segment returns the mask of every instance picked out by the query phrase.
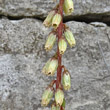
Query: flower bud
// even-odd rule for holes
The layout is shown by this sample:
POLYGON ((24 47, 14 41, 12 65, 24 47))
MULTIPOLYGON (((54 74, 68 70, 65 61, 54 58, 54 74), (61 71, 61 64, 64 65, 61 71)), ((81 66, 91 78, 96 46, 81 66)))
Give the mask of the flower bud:
POLYGON ((64 96, 64 94, 62 90, 61 89, 57 89, 57 91, 55 93, 55 98, 56 104, 57 106, 61 106, 63 102, 64 96))
POLYGON ((54 91, 53 87, 48 87, 44 92, 42 98, 41 106, 42 105, 43 106, 47 106, 52 98, 53 96, 54 91))
POLYGON ((74 37, 72 33, 69 29, 66 29, 64 33, 65 37, 68 42, 70 46, 71 47, 75 46, 76 42, 74 37))
POLYGON ((46 51, 47 51, 51 50, 56 40, 56 35, 54 33, 50 33, 47 39, 45 46, 46 51))
POLYGON ((59 51, 61 55, 64 54, 65 50, 66 52, 67 44, 64 38, 61 38, 59 41, 58 45, 59 47, 59 51))
POLYGON ((57 70, 58 64, 58 60, 56 58, 52 58, 49 64, 47 71, 47 75, 54 75, 55 71, 57 70))
POLYGON ((69 90, 71 86, 71 80, 69 72, 66 70, 65 72, 64 70, 63 77, 63 83, 62 81, 63 85, 63 86, 65 90, 69 90))
POLYGON ((74 10, 74 7, 73 0, 64 0, 64 5, 63 6, 64 12, 66 15, 70 15, 74 10))
POLYGON ((61 21, 62 18, 61 15, 57 13, 58 14, 55 14, 52 20, 52 25, 55 30, 59 25, 61 21))
POLYGON ((46 27, 52 26, 51 25, 53 17, 55 14, 55 10, 54 10, 50 12, 47 16, 43 23, 46 27))

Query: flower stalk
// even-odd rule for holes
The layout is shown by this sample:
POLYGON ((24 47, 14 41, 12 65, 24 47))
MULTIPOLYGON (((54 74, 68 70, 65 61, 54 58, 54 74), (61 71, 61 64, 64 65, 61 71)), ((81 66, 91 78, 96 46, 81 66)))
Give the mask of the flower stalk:
MULTIPOLYGON (((56 88, 57 89, 61 83, 61 75, 62 69, 61 65, 62 55, 60 53, 58 45, 57 46, 57 50, 58 58, 58 62, 57 75, 56 88)), ((58 36, 58 44, 60 40, 61 37, 62 39, 63 27, 63 8, 64 0, 60 0, 59 5, 59 11, 62 17, 61 23, 60 24, 57 30, 58 36)))

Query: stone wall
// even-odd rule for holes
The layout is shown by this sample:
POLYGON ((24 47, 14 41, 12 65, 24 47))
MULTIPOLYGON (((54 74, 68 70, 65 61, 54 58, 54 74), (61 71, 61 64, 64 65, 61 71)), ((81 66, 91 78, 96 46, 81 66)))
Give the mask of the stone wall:
MULTIPOLYGON (((50 110, 50 106, 45 108, 41 107, 41 97, 43 92, 51 80, 56 77, 48 77, 41 73, 42 68, 48 59, 55 53, 56 49, 56 44, 53 50, 47 53, 44 49, 44 45, 48 34, 51 31, 42 25, 43 20, 55 4, 52 0, 0 0, 0 53, 0 110, 50 110)), ((71 89, 67 92, 65 92, 66 104, 66 110, 110 110, 110 29, 109 25, 110 19, 110 0, 74 0, 75 8, 75 12, 73 15, 64 17, 66 23, 70 28, 74 34, 77 43, 76 47, 71 49, 69 46, 63 57, 63 64, 70 70, 71 76, 72 85, 71 89)))

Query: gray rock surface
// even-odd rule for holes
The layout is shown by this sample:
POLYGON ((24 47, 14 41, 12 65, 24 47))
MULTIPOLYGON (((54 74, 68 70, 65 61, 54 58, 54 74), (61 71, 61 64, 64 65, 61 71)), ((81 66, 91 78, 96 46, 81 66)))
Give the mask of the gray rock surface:
MULTIPOLYGON (((39 20, 31 19, 24 19, 16 21, 5 19, 1 19, 0 22, 0 110, 50 110, 50 107, 42 108, 40 104, 42 94, 45 89, 51 80, 56 77, 47 77, 41 73, 42 68, 48 59, 55 53, 56 49, 56 44, 53 50, 47 53, 45 52, 44 47, 45 41, 48 34, 49 30, 45 28, 39 20)), ((71 49, 69 46, 63 57, 63 63, 69 70, 71 74, 72 87, 69 91, 65 92, 66 104, 66 110, 110 110, 110 52, 110 27, 104 26, 99 27, 89 24, 71 21, 66 24, 71 28, 71 29, 76 39, 77 43, 76 47, 71 49)))
POLYGON ((0 21, 0 50, 5 52, 12 53, 23 53, 21 54, 29 53, 33 53, 33 52, 37 54, 39 53, 39 51, 43 49, 43 45, 42 45, 44 42, 46 38, 46 34, 48 34, 48 30, 42 25, 41 21, 32 19, 16 20, 18 21, 14 20, 2 19, 0 21))
MULTIPOLYGON (((12 17, 16 17, 18 18, 30 16, 31 17, 36 17, 42 19, 47 16, 47 13, 52 9, 54 9, 52 8, 56 6, 54 5, 58 3, 53 2, 53 0, 0 0, 0 14, 3 15, 12 17)), ((83 19, 87 18, 86 19, 101 20, 106 22, 110 22, 110 1, 108 0, 73 0, 74 2, 75 10, 73 14, 68 18, 74 18, 83 19), (81 16, 83 17, 80 17, 81 16)))

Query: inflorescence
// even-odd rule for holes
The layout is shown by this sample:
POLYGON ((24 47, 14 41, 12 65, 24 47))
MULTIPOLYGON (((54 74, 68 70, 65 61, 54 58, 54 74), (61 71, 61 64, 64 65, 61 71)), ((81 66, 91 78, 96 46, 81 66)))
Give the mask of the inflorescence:
POLYGON ((45 49, 46 51, 50 51, 53 47, 56 41, 57 41, 57 51, 53 57, 49 59, 45 65, 44 66, 42 70, 42 71, 45 75, 52 76, 54 75, 57 70, 57 76, 56 80, 54 80, 50 83, 46 89, 43 94, 42 99, 41 105, 43 106, 47 106, 50 102, 53 96, 55 96, 54 100, 51 107, 51 110, 65 110, 65 101, 64 94, 63 90, 69 90, 71 86, 71 79, 69 71, 67 70, 65 66, 61 64, 61 60, 62 56, 66 50, 67 48, 67 41, 70 46, 70 47, 74 47, 76 43, 75 39, 72 32, 71 31, 67 25, 63 23, 63 10, 65 14, 65 15, 69 15, 74 11, 74 7, 73 2, 72 0, 59 0, 59 4, 51 11, 50 11, 48 15, 44 21, 43 23, 45 27, 53 27, 53 29, 49 34, 46 41, 45 45, 45 49), (56 83, 56 89, 54 86, 56 83))

